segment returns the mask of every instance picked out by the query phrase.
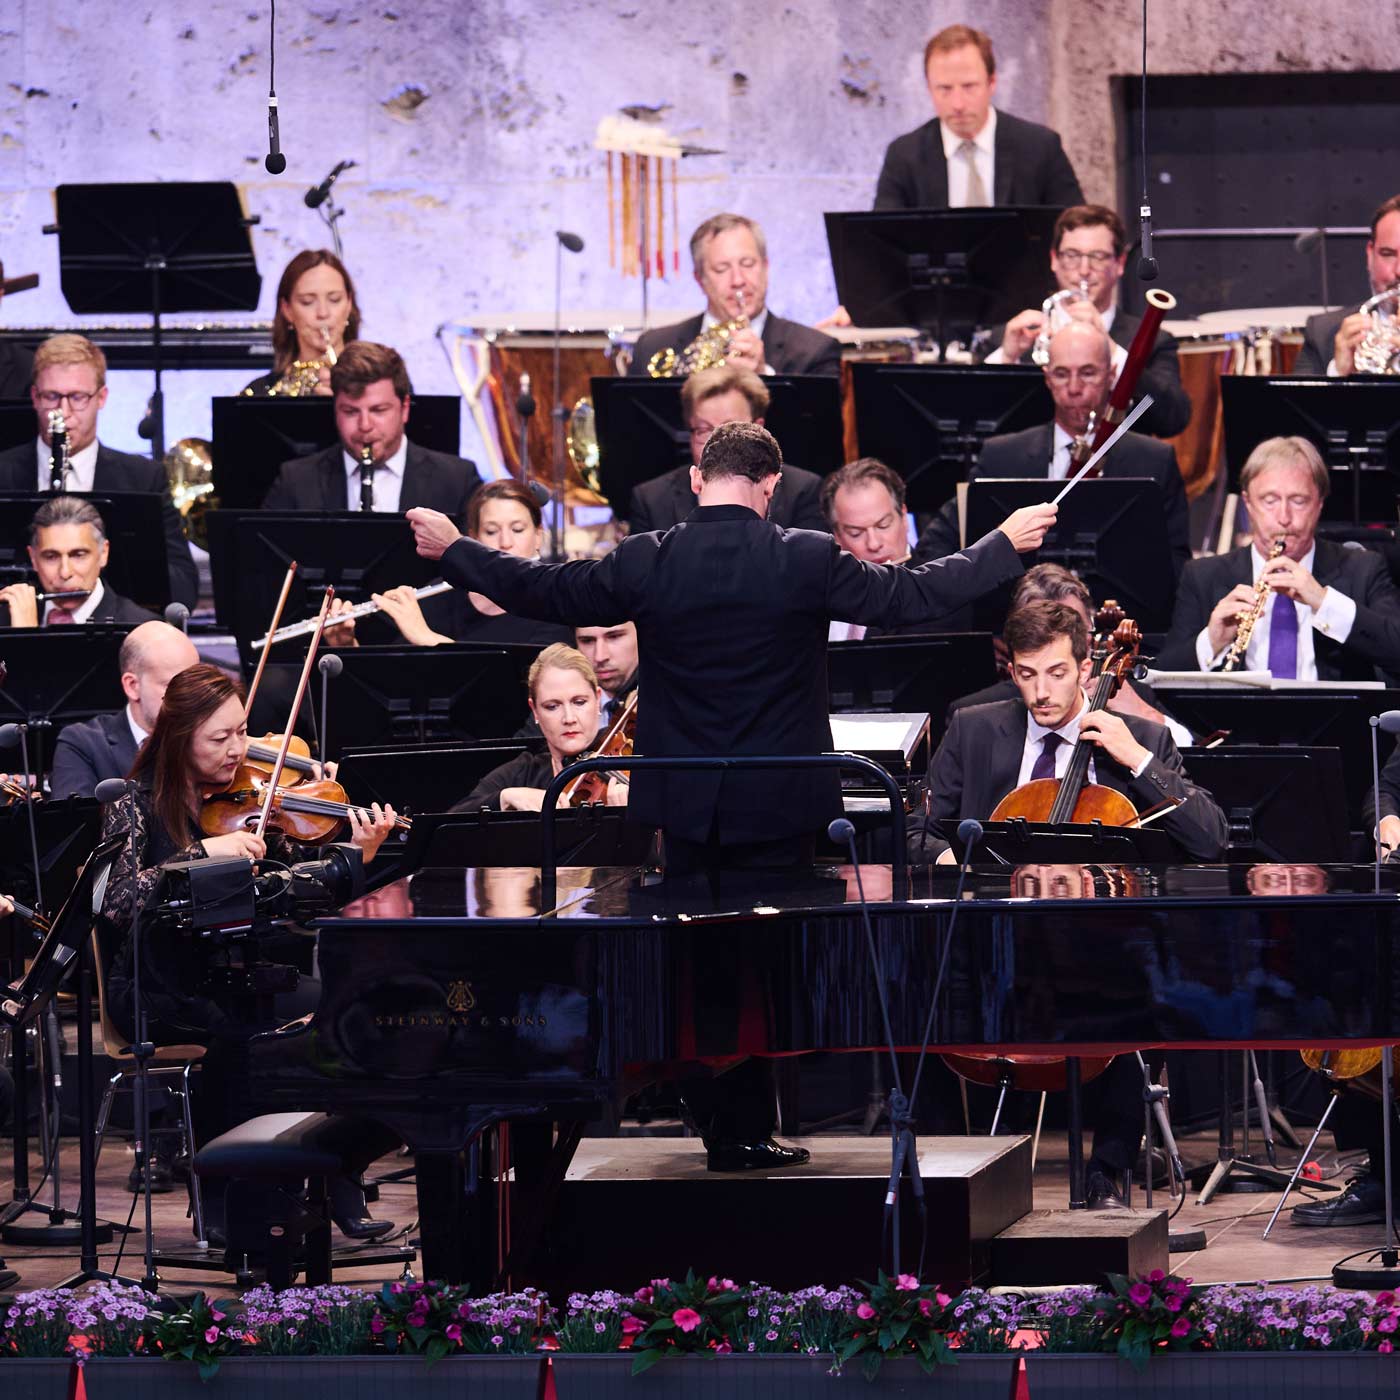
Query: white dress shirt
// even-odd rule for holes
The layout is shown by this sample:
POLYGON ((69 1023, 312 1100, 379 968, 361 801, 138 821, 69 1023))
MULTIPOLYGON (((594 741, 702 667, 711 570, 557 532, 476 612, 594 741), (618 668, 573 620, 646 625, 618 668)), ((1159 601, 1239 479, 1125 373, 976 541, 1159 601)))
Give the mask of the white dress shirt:
MULTIPOLYGON (((940 121, 940 129, 947 168, 948 208, 953 209, 968 207, 968 159, 957 153, 965 140, 940 121)), ((973 159, 977 165, 989 203, 994 203, 996 108, 990 108, 987 119, 981 131, 971 139, 976 149, 973 159)))
POLYGON ((834 620, 829 623, 828 642, 854 641, 863 640, 867 630, 865 625, 834 620))
MULTIPOLYGON (((98 443, 95 439, 85 447, 69 455, 64 487, 66 491, 88 493, 93 492, 96 461, 98 453, 98 443)), ((51 487, 51 449, 39 436, 36 440, 37 462, 37 489, 42 492, 49 492, 51 487)))
MULTIPOLYGON (((1059 779, 1065 777, 1071 752, 1078 739, 1081 721, 1088 711, 1088 696, 1081 690, 1081 702, 1078 712, 1057 730, 1052 730, 1040 725, 1028 710, 1027 715, 1027 730, 1022 759, 1016 786, 1021 786, 1030 781, 1030 776, 1036 762, 1043 752, 1043 740, 1047 734, 1056 733, 1062 741, 1055 751, 1055 777, 1059 779)), ((1091 752, 1085 781, 1091 785, 1097 781, 1094 759, 1091 752)), ((1140 776, 1150 763, 1152 756, 1150 752, 1133 771, 1133 777, 1140 776)))
MULTIPOLYGON (((1313 633, 1315 629, 1334 641, 1344 645, 1355 622, 1356 602, 1330 585, 1325 591, 1321 607, 1315 612, 1300 600, 1293 600, 1298 618, 1297 680, 1314 680, 1318 679, 1313 633)), ((1250 636, 1241 670, 1265 672, 1268 668, 1270 623, 1274 604, 1272 595, 1250 636)), ((1210 670, 1223 658, 1230 644, 1217 653, 1211 650, 1208 623, 1196 637, 1196 655, 1200 671, 1210 670)), ((1252 582, 1256 583, 1267 559, 1251 544, 1252 582)), ((1315 543, 1299 562, 1308 573, 1314 572, 1315 543)))
MULTIPOLYGON (((376 464, 373 474, 372 494, 375 512, 399 513, 401 492, 407 451, 407 438, 403 437, 393 455, 376 464)), ((347 508, 353 511, 359 510, 360 492, 360 464, 348 452, 342 451, 347 474, 347 508)))
MULTIPOLYGON (((73 610, 73 623, 78 624, 87 623, 101 602, 105 591, 103 583, 100 576, 93 590, 80 606, 73 610)), ((44 626, 48 625, 49 612, 62 604, 46 601, 43 606, 43 611, 39 622, 44 626)))
POLYGON ((138 752, 149 737, 148 732, 144 730, 135 718, 132 705, 129 703, 125 710, 129 729, 135 741, 138 752))

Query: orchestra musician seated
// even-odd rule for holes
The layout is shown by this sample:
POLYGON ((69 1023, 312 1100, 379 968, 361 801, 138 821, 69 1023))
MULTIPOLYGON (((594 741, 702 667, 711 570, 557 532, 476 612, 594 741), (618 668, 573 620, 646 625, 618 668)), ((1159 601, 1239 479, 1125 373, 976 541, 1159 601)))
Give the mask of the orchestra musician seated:
MULTIPOLYGON (((1127 235, 1118 212, 1104 206, 1080 204, 1062 211, 1054 227, 1050 264, 1059 292, 1086 292, 1084 297, 1065 298, 1047 319, 1042 308, 1026 309, 992 332, 993 349, 983 362, 989 364, 1030 364, 1037 337, 1058 328, 1059 317, 1085 322, 1107 333, 1112 341, 1112 376, 1115 382, 1126 364, 1128 350, 1141 324, 1141 318, 1125 312, 1116 302, 1127 259, 1127 235)), ((1135 390, 1135 400, 1148 393, 1155 400, 1136 424, 1141 433, 1162 437, 1176 436, 1189 425, 1192 403, 1182 384, 1176 339, 1160 329, 1152 351, 1141 370, 1135 390)))
MULTIPOLYGON (((402 638, 413 646, 434 646, 456 642, 544 645, 575 640, 572 630, 564 626, 511 615, 480 593, 455 590, 420 601, 412 587, 403 585, 370 596, 402 638)), ((467 535, 491 548, 530 559, 539 558, 545 538, 541 504, 534 491, 514 479, 504 478, 477 487, 468 503, 465 524, 467 535)), ((324 640, 331 646, 358 645, 354 619, 336 624, 336 619, 353 606, 346 599, 336 599, 332 604, 324 640)))
POLYGON ((765 235, 758 222, 738 214, 722 213, 709 218, 692 233, 690 244, 694 278, 706 297, 706 310, 690 319, 642 333, 634 348, 628 374, 635 376, 647 375, 652 358, 669 350, 678 357, 703 331, 728 324, 731 328, 723 363, 761 374, 839 375, 842 347, 831 336, 773 314, 767 306, 769 267, 765 235))
MULTIPOLYGON (((574 628, 574 645, 593 667, 601 695, 599 734, 601 738, 622 713, 630 697, 637 688, 638 672, 638 643, 635 623, 629 621, 609 626, 582 626, 574 628)), ((531 715, 512 737, 518 739, 539 739, 542 733, 531 715)))
POLYGON ((1251 542, 1225 554, 1194 559, 1182 573, 1170 630, 1155 663, 1159 671, 1215 670, 1225 661, 1237 638, 1240 623, 1272 594, 1249 634, 1241 668, 1299 680, 1376 680, 1377 672, 1400 675, 1400 598, 1381 554, 1316 537, 1317 526, 1330 485, 1329 472, 1313 443, 1301 437, 1276 437, 1261 442, 1250 455, 1240 475, 1240 497, 1249 514, 1251 542))
POLYGON ((155 620, 155 615, 115 592, 101 576, 111 554, 103 518, 91 503, 71 496, 55 496, 43 502, 31 520, 28 554, 40 587, 18 582, 0 589, 0 603, 7 605, 9 626, 34 628, 87 623, 139 624, 155 620), (40 594, 46 595, 40 609, 40 594))
MULTIPOLYGON (((198 818, 205 793, 226 787, 244 761, 247 743, 243 688, 215 666, 197 663, 170 679, 152 733, 136 757, 129 796, 103 808, 103 838, 132 828, 113 867, 101 909, 115 954, 106 979, 107 1008, 116 1026, 129 1038, 135 1035, 135 924, 167 861, 218 858, 262 860, 272 844, 246 829, 204 837, 198 818)), ((154 923, 140 937, 142 997, 154 1043, 199 1043, 207 1047, 193 1104, 197 1141, 202 1144, 260 1111, 245 1095, 240 1053, 251 1035, 271 1029, 316 1008, 319 987, 303 976, 294 992, 279 994, 270 1021, 245 1020, 235 1005, 220 1004, 204 992, 204 951, 198 941, 154 923)), ((332 1185, 332 1213, 341 1230, 356 1237, 375 1237, 393 1226, 365 1220, 364 1197, 347 1178, 332 1185)), ((349 809, 349 842, 369 862, 397 820, 392 808, 374 804, 370 810, 349 809)), ((222 1198, 219 1189, 204 1185, 207 1227, 214 1242, 222 1232, 222 1198)), ((396 1143, 390 1136, 381 1150, 392 1150, 396 1143)))
POLYGON ((404 361, 393 348, 366 341, 354 341, 345 347, 330 375, 339 442, 316 454, 284 462, 263 503, 267 510, 324 512, 361 509, 363 457, 368 450, 372 509, 377 512, 397 513, 421 505, 461 518, 481 479, 473 462, 415 444, 404 435, 411 408, 411 384, 404 361))
POLYGON ((330 372, 347 344, 359 339, 360 312, 353 282, 341 259, 329 249, 304 249, 289 261, 279 280, 272 334, 274 370, 250 382, 241 392, 246 396, 303 397, 313 395, 329 396, 333 392, 330 372))
MULTIPOLYGON (((697 468, 706 443, 716 428, 731 421, 762 424, 771 402, 769 389, 751 369, 731 364, 695 372, 687 378, 681 393, 682 413, 688 428, 692 465, 697 468)), ((666 530, 686 519, 697 506, 691 467, 680 466, 632 489, 628 525, 631 534, 666 530)), ((784 528, 827 529, 820 505, 821 478, 808 470, 783 463, 777 488, 770 503, 768 518, 784 528)))
POLYGON ((162 621, 149 621, 133 629, 124 639, 119 655, 120 682, 128 703, 122 710, 63 727, 55 741, 50 791, 53 798, 92 797, 99 782, 128 775, 142 746, 153 732, 167 686, 176 674, 200 662, 197 650, 185 633, 162 621))
MULTIPOLYGON (((592 665, 577 649, 558 642, 545 648, 534 661, 528 675, 529 708, 546 743, 545 753, 525 752, 485 775, 469 795, 450 809, 454 812, 509 811, 540 811, 547 786, 566 766, 594 749, 599 731, 602 694, 592 665)), ((608 780, 607 805, 626 806, 629 789, 622 775, 615 774, 608 780)))
POLYGON ((36 415, 37 439, 0 452, 0 493, 51 493, 54 479, 53 442, 54 417, 60 416, 67 435, 67 460, 61 489, 75 493, 138 493, 159 495, 171 598, 192 609, 198 601, 198 572, 179 517, 172 502, 164 464, 145 456, 116 451, 98 440, 98 417, 108 398, 106 357, 100 348, 79 334, 62 333, 42 342, 34 356, 29 396, 36 415))
MULTIPOLYGON (((1099 328, 1073 319, 1052 336, 1044 374, 1055 407, 1052 423, 987 439, 969 481, 985 478, 1032 478, 1062 480, 1069 475, 1073 442, 1087 432, 1091 416, 1102 416, 1113 387, 1110 338, 1099 328)), ((1124 435, 1099 464, 1105 478, 1146 478, 1159 485, 1168 546, 1178 574, 1190 558, 1187 500, 1175 453, 1167 443, 1131 431, 1124 435)), ((941 557, 959 548, 957 497, 947 502, 921 535, 913 555, 915 563, 941 557)))

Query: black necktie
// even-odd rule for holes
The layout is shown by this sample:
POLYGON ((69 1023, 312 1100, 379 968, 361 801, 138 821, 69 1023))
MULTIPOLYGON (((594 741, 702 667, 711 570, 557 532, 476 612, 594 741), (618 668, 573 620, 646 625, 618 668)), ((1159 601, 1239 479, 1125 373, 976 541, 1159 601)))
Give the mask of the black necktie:
POLYGON ((1052 732, 1044 735, 1041 752, 1036 759, 1030 775, 1032 781, 1055 777, 1055 757, 1059 745, 1064 742, 1060 735, 1052 732))

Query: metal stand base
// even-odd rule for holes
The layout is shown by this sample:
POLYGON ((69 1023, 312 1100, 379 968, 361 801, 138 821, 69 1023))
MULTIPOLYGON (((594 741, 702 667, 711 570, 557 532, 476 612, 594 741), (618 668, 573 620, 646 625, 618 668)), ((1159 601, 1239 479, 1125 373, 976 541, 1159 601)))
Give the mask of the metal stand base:
POLYGON ((1218 1193, 1261 1193, 1273 1190, 1284 1190, 1290 1183, 1289 1173, 1242 1157, 1233 1157, 1216 1162, 1198 1196, 1198 1204, 1205 1205, 1218 1193))
POLYGON ((1334 1285, 1339 1288, 1366 1290, 1400 1289, 1400 1253, 1393 1247, 1380 1249, 1368 1257, 1379 1262, 1372 1264, 1350 1265, 1344 1262, 1333 1267, 1332 1274, 1334 1285))
POLYGON ((1168 1232, 1168 1245, 1170 1253, 1189 1253, 1205 1250, 1208 1242, 1204 1228, 1170 1230, 1168 1232))
MULTIPOLYGON (((82 1244, 82 1222, 77 1214, 64 1210, 53 1212, 42 1206, 31 1204, 28 1211, 48 1217, 43 1224, 21 1224, 17 1218, 0 1228, 0 1240, 13 1245, 67 1247, 82 1244)), ((116 1228, 109 1222, 97 1220, 94 1239, 97 1244, 111 1243, 116 1228)))

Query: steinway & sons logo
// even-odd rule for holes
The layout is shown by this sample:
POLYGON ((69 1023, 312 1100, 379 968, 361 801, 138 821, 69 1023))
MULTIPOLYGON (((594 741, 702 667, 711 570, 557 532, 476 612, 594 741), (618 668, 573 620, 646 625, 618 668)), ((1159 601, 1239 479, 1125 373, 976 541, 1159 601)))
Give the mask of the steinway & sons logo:
POLYGON ((447 985, 446 1002, 449 1009, 456 1013, 465 1013, 470 1011, 476 1006, 476 999, 470 983, 464 980, 454 980, 447 985))
POLYGON ((418 1009, 375 1014, 374 1025, 385 1028, 446 1028, 489 1029, 544 1028, 548 1023, 544 1014, 514 1012, 507 1014, 495 1014, 479 1008, 478 999, 473 983, 465 979, 451 979, 441 989, 443 1009, 424 1006, 418 1009))

